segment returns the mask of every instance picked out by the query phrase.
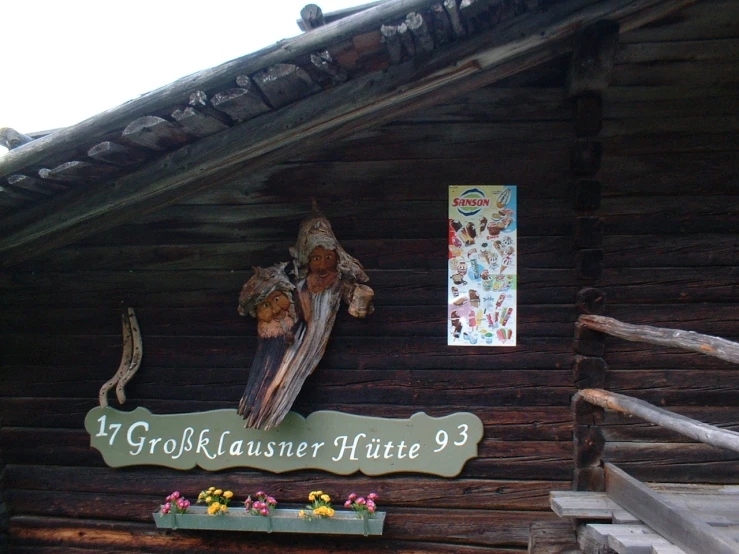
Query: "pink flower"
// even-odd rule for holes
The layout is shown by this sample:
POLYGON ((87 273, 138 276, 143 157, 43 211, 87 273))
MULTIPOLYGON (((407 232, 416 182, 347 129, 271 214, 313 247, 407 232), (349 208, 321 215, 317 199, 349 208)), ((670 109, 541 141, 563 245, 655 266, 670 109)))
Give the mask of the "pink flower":
POLYGON ((375 507, 374 505, 372 506, 368 506, 368 512, 371 513, 375 513, 375 507))
POLYGON ((174 500, 178 499, 180 496, 180 492, 178 491, 173 491, 170 496, 174 500))
POLYGON ((348 500, 352 501, 356 499, 357 498, 357 494, 355 493, 351 493, 348 498, 348 500))
POLYGON ((370 500, 367 501, 367 505, 368 509, 370 508, 374 509, 375 507, 376 506, 374 501, 370 499, 370 500))
POLYGON ((344 505, 345 508, 351 508, 351 500, 347 500, 344 505))
POLYGON ((266 516, 269 514, 269 510, 266 508, 262 508, 260 511, 261 515, 266 516))
POLYGON ((359 497, 356 501, 357 504, 360 505, 364 505, 366 502, 364 498, 363 497, 359 497))
POLYGON ((277 505, 277 500, 270 496, 268 497, 267 498, 267 503, 274 505, 277 505))
POLYGON ((256 496, 261 497, 266 496, 266 492, 262 491, 258 491, 256 494, 256 496))
POLYGON ((375 501, 379 499, 379 496, 375 493, 373 492, 368 495, 368 497, 369 499, 375 501))
POLYGON ((167 514, 170 512, 171 504, 169 503, 167 503, 162 507, 161 512, 163 514, 167 514))

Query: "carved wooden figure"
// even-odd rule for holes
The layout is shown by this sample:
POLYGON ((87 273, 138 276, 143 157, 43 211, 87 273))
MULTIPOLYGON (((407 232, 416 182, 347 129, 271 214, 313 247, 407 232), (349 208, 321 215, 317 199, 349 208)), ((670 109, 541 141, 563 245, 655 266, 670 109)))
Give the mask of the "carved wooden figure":
POLYGON ((263 401, 265 394, 282 362, 288 347, 294 343, 296 330, 302 332, 297 326, 298 320, 293 299, 294 286, 283 271, 288 264, 284 262, 265 268, 255 267, 253 276, 243 287, 239 297, 238 310, 243 317, 248 314, 257 319, 257 328, 259 339, 257 350, 250 372, 246 388, 239 405, 238 413, 247 420, 247 427, 253 421, 258 420, 265 407, 263 401))
MULTIPOLYGON (((240 407, 239 412, 246 418, 246 426, 267 430, 276 427, 289 411, 305 380, 313 371, 324 354, 341 300, 345 300, 349 305, 349 313, 354 317, 363 318, 375 311, 372 304, 374 293, 370 287, 364 284, 369 280, 360 262, 345 252, 334 235, 329 222, 320 212, 314 202, 312 215, 301 223, 296 246, 290 249, 297 281, 294 285, 296 312, 303 322, 297 328, 293 341, 286 347, 280 366, 273 374, 270 368, 271 381, 268 385, 263 375, 258 397, 247 397, 245 408, 240 407)), ((265 339, 260 330, 260 346, 265 339)), ((266 293, 260 300, 267 299, 266 293)))

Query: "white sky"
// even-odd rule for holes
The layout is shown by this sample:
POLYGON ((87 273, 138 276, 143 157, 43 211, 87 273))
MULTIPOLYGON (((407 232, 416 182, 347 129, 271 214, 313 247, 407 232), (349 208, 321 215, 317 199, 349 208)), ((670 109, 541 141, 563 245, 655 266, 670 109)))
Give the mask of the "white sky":
MULTIPOLYGON (((316 3, 326 13, 353 6, 365 4, 370 0, 220 0, 205 2, 182 0, 18 0, 6 2, 0 10, 3 23, 3 51, 0 55, 0 127, 12 127, 23 134, 69 126, 192 73, 218 65, 301 33, 296 22, 305 4, 316 3)), ((6 151, 0 145, 0 156, 6 151)))

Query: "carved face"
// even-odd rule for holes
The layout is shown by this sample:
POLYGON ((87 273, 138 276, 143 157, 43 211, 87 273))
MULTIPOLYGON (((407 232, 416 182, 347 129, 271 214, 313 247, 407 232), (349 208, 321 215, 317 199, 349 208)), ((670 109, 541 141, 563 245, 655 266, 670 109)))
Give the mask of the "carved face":
POLYGON ((311 253, 309 257, 309 273, 307 278, 308 282, 309 290, 314 293, 318 293, 323 291, 334 283, 338 277, 338 272, 337 268, 338 262, 338 258, 336 251, 317 246, 311 253))
POLYGON ((256 307, 257 318, 259 322, 268 322, 286 318, 290 307, 290 300, 284 292, 278 290, 273 292, 261 302, 256 307))
POLYGON ((309 267, 310 273, 316 274, 322 278, 328 276, 328 274, 337 271, 337 267, 338 259, 335 251, 326 249, 324 247, 318 246, 311 253, 309 259, 309 267))

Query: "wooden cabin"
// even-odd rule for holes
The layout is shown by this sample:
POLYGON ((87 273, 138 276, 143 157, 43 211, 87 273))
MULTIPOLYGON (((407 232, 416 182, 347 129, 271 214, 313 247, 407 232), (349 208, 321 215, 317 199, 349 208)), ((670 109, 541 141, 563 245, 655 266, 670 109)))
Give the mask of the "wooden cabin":
POLYGON ((164 87, 76 125, 37 139, 4 130, 11 151, 0 159, 0 366, 3 549, 14 553, 241 552, 248 548, 267 553, 432 552, 509 554, 526 551, 532 523, 557 521, 548 493, 598 486, 597 459, 613 462, 639 480, 720 485, 737 483, 739 455, 682 438, 643 422, 608 412, 600 428, 604 442, 593 440, 587 424, 570 403, 578 388, 607 388, 731 430, 739 427, 739 374, 731 364, 715 357, 604 336, 577 324, 580 314, 600 314, 634 324, 685 329, 738 341, 739 225, 739 4, 733 0, 389 0, 337 19, 306 7, 302 35, 164 87), (471 412, 485 424, 478 452, 454 478, 412 473, 338 475, 316 469, 281 473, 244 468, 179 470, 152 466, 111 468, 91 445, 83 421, 121 360, 121 308, 134 307, 143 339, 143 363, 126 388, 126 411, 142 405, 158 415, 236 408, 258 343, 255 322, 236 313, 237 297, 253 268, 285 260, 314 198, 345 249, 362 262, 375 292, 375 314, 360 321, 341 309, 325 354, 292 408, 303 416, 323 409, 384 419, 471 412), (448 194, 450 185, 515 185, 518 191, 518 343, 513 348, 447 346, 448 194), (301 506, 310 491, 378 493, 386 518, 382 536, 293 535, 158 529, 151 514, 174 489, 192 498, 212 484, 231 488, 240 498, 264 488, 282 504, 301 506))

